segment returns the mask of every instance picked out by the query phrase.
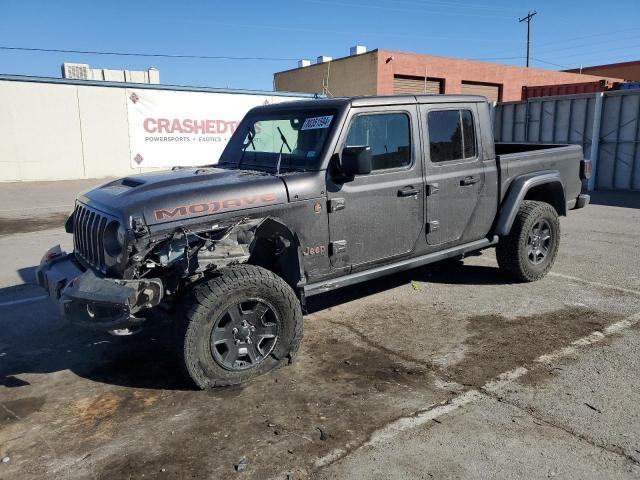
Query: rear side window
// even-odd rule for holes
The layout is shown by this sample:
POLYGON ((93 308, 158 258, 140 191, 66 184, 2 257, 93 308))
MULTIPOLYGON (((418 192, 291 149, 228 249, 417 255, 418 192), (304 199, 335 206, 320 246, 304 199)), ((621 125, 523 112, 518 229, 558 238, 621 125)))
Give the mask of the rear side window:
POLYGON ((359 115, 352 121, 346 141, 346 146, 369 146, 372 153, 373 170, 380 170, 403 167, 411 163, 410 123, 408 115, 401 113, 381 114, 359 115))
POLYGON ((473 116, 470 110, 443 110, 441 111, 432 111, 428 113, 428 127, 430 147, 430 157, 432 162, 441 162, 471 158, 476 157, 476 142, 473 116))

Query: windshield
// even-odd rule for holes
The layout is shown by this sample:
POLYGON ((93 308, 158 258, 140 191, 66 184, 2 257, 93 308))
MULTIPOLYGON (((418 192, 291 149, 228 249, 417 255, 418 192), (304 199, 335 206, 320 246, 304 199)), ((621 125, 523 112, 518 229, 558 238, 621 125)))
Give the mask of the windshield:
POLYGON ((289 112, 281 111, 269 113, 264 112, 247 115, 239 125, 220 158, 219 165, 241 168, 253 168, 277 172, 294 170, 299 171, 318 169, 320 157, 330 132, 335 122, 336 111, 324 109, 298 110, 289 112))

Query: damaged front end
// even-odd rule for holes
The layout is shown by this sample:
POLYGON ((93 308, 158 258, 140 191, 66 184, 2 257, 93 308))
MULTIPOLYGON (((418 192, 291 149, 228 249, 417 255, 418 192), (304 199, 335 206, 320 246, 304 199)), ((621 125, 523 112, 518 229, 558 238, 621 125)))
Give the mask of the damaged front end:
POLYGON ((46 253, 37 271, 37 282, 47 290, 52 300, 58 304, 62 316, 73 323, 122 335, 137 331, 156 306, 167 312, 173 311, 180 294, 205 278, 230 265, 251 262, 283 272, 283 277, 290 278, 292 286, 301 276, 299 259, 297 255, 299 243, 283 224, 270 217, 255 219, 237 218, 220 221, 178 226, 154 232, 139 218, 132 218, 124 234, 119 261, 111 270, 101 271, 92 267, 78 251, 68 255, 57 246, 46 253))
POLYGON ((36 272, 36 277, 39 285, 47 290, 50 297, 58 306, 62 317, 74 324, 120 333, 135 331, 143 320, 138 314, 144 310, 157 306, 163 299, 164 292, 162 280, 155 278, 140 280, 126 280, 102 278, 89 269, 85 269, 77 260, 74 254, 66 254, 57 246, 47 252, 36 272))
POLYGON ((256 230, 262 221, 243 218, 222 224, 218 223, 186 227, 182 226, 153 237, 144 235, 133 244, 134 251, 129 268, 131 278, 159 277, 163 279, 166 293, 172 295, 187 283, 192 283, 212 272, 232 264, 246 263, 250 257, 256 230))

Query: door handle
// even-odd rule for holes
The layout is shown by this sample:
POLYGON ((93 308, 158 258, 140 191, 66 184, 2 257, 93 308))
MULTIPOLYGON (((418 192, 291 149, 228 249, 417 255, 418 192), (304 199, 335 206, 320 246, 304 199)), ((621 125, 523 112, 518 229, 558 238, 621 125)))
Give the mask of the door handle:
POLYGON ((419 192, 420 191, 412 186, 408 186, 398 190, 398 196, 401 197, 413 196, 418 194, 419 192))
POLYGON ((469 186, 475 184, 479 182, 479 177, 468 176, 460 180, 460 185, 463 186, 469 186))

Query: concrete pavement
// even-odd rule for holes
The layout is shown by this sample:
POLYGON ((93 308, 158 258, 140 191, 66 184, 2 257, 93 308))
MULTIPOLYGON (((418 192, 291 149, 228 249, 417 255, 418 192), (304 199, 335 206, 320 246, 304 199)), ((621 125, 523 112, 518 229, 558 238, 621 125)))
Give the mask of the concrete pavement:
POLYGON ((458 478, 638 478, 640 415, 638 385, 640 330, 635 322, 640 311, 639 265, 640 220, 637 195, 615 196, 600 195, 599 203, 562 219, 562 247, 552 274, 533 284, 512 284, 498 273, 492 251, 465 260, 464 265, 445 264, 408 272, 315 298, 305 321, 305 336, 297 363, 238 388, 202 392, 191 390, 179 375, 164 345, 161 326, 123 340, 62 325, 55 310, 35 285, 16 285, 30 280, 27 274, 50 244, 71 241, 61 228, 0 236, 7 261, 0 272, 0 317, 4 326, 0 342, 0 458, 10 458, 0 465, 0 478, 229 478, 458 478), (233 466, 244 456, 250 463, 240 474, 233 466))

